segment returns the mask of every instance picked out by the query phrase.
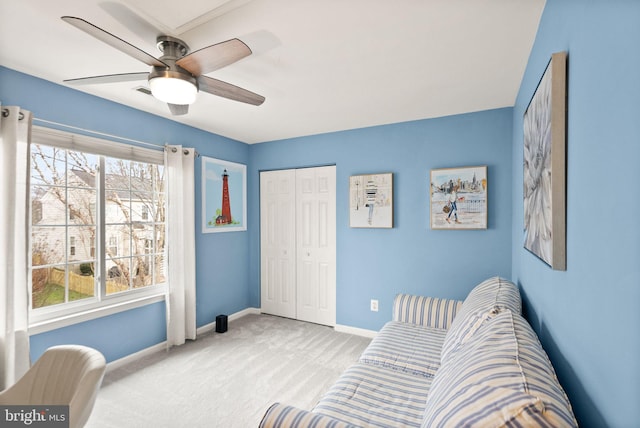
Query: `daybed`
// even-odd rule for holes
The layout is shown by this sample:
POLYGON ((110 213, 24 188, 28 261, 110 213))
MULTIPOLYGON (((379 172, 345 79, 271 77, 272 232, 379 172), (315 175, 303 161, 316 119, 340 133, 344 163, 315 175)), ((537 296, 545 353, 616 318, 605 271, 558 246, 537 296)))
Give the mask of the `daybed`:
POLYGON ((268 409, 261 422, 260 427, 456 427, 464 426, 485 427, 517 426, 528 427, 572 427, 577 426, 570 404, 556 377, 554 370, 536 335, 521 314, 521 298, 517 287, 510 281, 494 276, 474 288, 463 302, 454 300, 400 294, 394 299, 393 319, 384 326, 363 353, 358 362, 345 371, 310 412, 277 402, 268 409))

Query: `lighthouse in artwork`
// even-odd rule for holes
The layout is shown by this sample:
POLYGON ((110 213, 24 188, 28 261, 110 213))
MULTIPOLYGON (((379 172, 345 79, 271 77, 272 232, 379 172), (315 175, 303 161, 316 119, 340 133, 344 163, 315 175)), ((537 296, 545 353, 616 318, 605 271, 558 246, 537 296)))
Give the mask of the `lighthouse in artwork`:
POLYGON ((232 222, 228 184, 228 174, 226 169, 225 169, 222 176, 222 207, 221 214, 216 219, 216 224, 220 225, 227 224, 231 224, 232 222))

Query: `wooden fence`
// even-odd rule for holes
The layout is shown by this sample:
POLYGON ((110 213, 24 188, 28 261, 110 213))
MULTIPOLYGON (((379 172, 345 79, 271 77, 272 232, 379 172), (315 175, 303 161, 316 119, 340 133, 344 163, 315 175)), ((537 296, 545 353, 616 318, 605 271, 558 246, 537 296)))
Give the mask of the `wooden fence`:
MULTIPOLYGON (((93 296, 94 294, 94 276, 85 276, 77 274, 73 272, 69 272, 69 289, 86 295, 93 296)), ((65 271, 51 267, 48 282, 64 287, 65 283, 65 271)), ((107 280, 107 294, 110 294, 128 290, 128 285, 113 281, 107 280)))

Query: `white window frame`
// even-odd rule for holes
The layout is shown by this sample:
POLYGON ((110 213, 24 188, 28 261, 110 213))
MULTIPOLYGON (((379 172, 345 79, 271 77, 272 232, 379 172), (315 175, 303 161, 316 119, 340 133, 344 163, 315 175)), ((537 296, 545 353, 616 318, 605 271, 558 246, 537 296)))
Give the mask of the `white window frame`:
MULTIPOLYGON (((98 318, 165 300, 167 286, 166 282, 118 293, 107 295, 105 290, 100 287, 100 297, 96 296, 62 304, 30 309, 29 319, 30 323, 29 330, 30 334, 36 334, 98 318)), ((78 151, 104 156, 160 165, 164 165, 164 154, 160 146, 155 150, 104 139, 37 126, 33 126, 31 143, 56 147, 69 150, 78 151)), ((167 242, 165 244, 164 264, 165 278, 168 278, 167 252, 167 242)), ((29 275, 29 302, 33 301, 31 295, 32 290, 31 275, 29 275)), ((95 249, 96 254, 105 254, 105 249, 95 249)), ((98 239, 98 246, 105 246, 103 230, 102 245, 98 239)), ((31 236, 31 229, 26 236, 31 236)), ((103 212, 100 218, 105 218, 103 212)), ((28 247, 31 251, 31 241, 28 247)), ((100 205, 98 209, 105 209, 100 205)))

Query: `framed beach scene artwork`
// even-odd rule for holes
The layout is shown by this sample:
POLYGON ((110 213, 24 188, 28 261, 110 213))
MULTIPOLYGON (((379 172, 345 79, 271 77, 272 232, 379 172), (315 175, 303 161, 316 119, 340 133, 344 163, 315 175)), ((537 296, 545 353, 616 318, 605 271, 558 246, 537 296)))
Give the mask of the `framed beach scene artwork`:
POLYGON ((430 223, 432 229, 452 230, 487 229, 487 166, 482 166, 432 169, 430 180, 430 223))
POLYGON ((247 230, 246 191, 246 165, 202 156, 202 233, 243 231, 247 230))
POLYGON ((382 173, 380 174, 373 174, 355 175, 350 177, 349 186, 349 197, 350 227, 357 228, 393 228, 393 173, 382 173))
POLYGON ((524 114, 523 123, 523 192, 524 214, 524 247, 555 270, 566 270, 566 104, 566 69, 567 55, 565 51, 553 54, 524 114))

